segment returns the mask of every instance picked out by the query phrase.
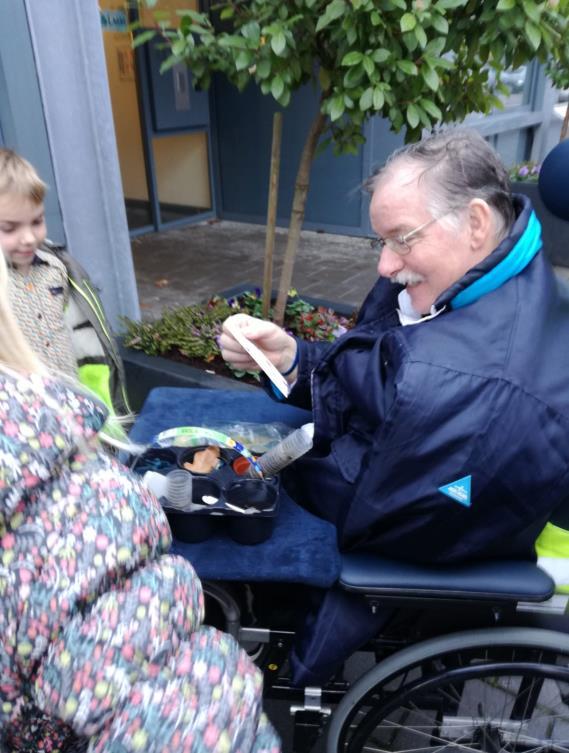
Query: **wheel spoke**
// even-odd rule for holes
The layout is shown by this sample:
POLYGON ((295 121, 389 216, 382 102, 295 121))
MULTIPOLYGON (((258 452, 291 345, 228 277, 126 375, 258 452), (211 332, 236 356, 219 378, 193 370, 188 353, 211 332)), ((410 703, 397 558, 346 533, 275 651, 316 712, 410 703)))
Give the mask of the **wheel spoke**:
POLYGON ((569 753, 569 708, 565 700, 569 696, 566 676, 569 659, 553 664, 537 665, 539 660, 551 661, 553 653, 503 647, 476 649, 450 654, 450 662, 445 661, 445 656, 423 662, 412 671, 407 668, 404 673, 391 677, 383 687, 377 686, 362 699, 351 719, 350 727, 341 750, 351 753, 437 753, 444 751, 467 753, 569 753))

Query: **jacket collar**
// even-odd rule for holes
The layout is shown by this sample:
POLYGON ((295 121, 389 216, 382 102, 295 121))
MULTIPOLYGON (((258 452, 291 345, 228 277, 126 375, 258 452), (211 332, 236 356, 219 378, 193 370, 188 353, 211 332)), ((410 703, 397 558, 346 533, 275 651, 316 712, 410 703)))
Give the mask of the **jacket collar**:
POLYGON ((542 247, 541 225, 528 198, 522 195, 514 194, 514 205, 517 217, 508 236, 497 246, 495 250, 478 265, 469 270, 463 277, 444 292, 434 304, 436 311, 446 307, 456 309, 471 304, 499 287, 517 275, 527 266, 542 247))

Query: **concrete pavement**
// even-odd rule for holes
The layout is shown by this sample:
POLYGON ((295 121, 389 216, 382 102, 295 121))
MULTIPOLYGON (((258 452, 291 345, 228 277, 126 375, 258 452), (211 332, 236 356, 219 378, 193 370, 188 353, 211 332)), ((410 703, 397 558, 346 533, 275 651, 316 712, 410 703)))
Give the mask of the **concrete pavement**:
MULTIPOLYGON (((262 287, 265 243, 265 226, 225 221, 213 221, 142 236, 132 240, 133 257, 137 281, 142 315, 144 319, 155 319, 164 308, 196 303, 206 300, 212 295, 244 283, 262 287)), ((315 298, 323 298, 355 307, 360 304, 376 278, 377 253, 371 249, 368 239, 307 231, 303 231, 293 277, 293 286, 303 295, 315 298)), ((286 240, 286 229, 278 228, 276 236, 273 287, 277 288, 286 240)))

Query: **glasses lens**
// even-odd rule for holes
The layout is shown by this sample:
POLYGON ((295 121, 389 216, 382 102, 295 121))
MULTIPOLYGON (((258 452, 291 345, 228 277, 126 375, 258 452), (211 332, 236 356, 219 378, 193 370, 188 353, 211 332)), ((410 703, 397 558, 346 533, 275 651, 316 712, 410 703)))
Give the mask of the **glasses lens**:
POLYGON ((410 252, 410 247, 403 240, 395 238, 385 239, 385 244, 395 253, 399 255, 405 255, 410 252))

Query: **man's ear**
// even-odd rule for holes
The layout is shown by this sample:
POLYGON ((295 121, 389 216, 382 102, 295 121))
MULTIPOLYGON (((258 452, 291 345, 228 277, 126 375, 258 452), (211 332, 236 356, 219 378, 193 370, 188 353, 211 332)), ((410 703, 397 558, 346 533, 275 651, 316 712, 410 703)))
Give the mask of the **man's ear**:
POLYGON ((492 210, 486 201, 475 197, 468 205, 468 218, 470 233, 471 249, 475 252, 486 250, 489 244, 493 245, 493 240, 495 229, 494 217, 492 210))

